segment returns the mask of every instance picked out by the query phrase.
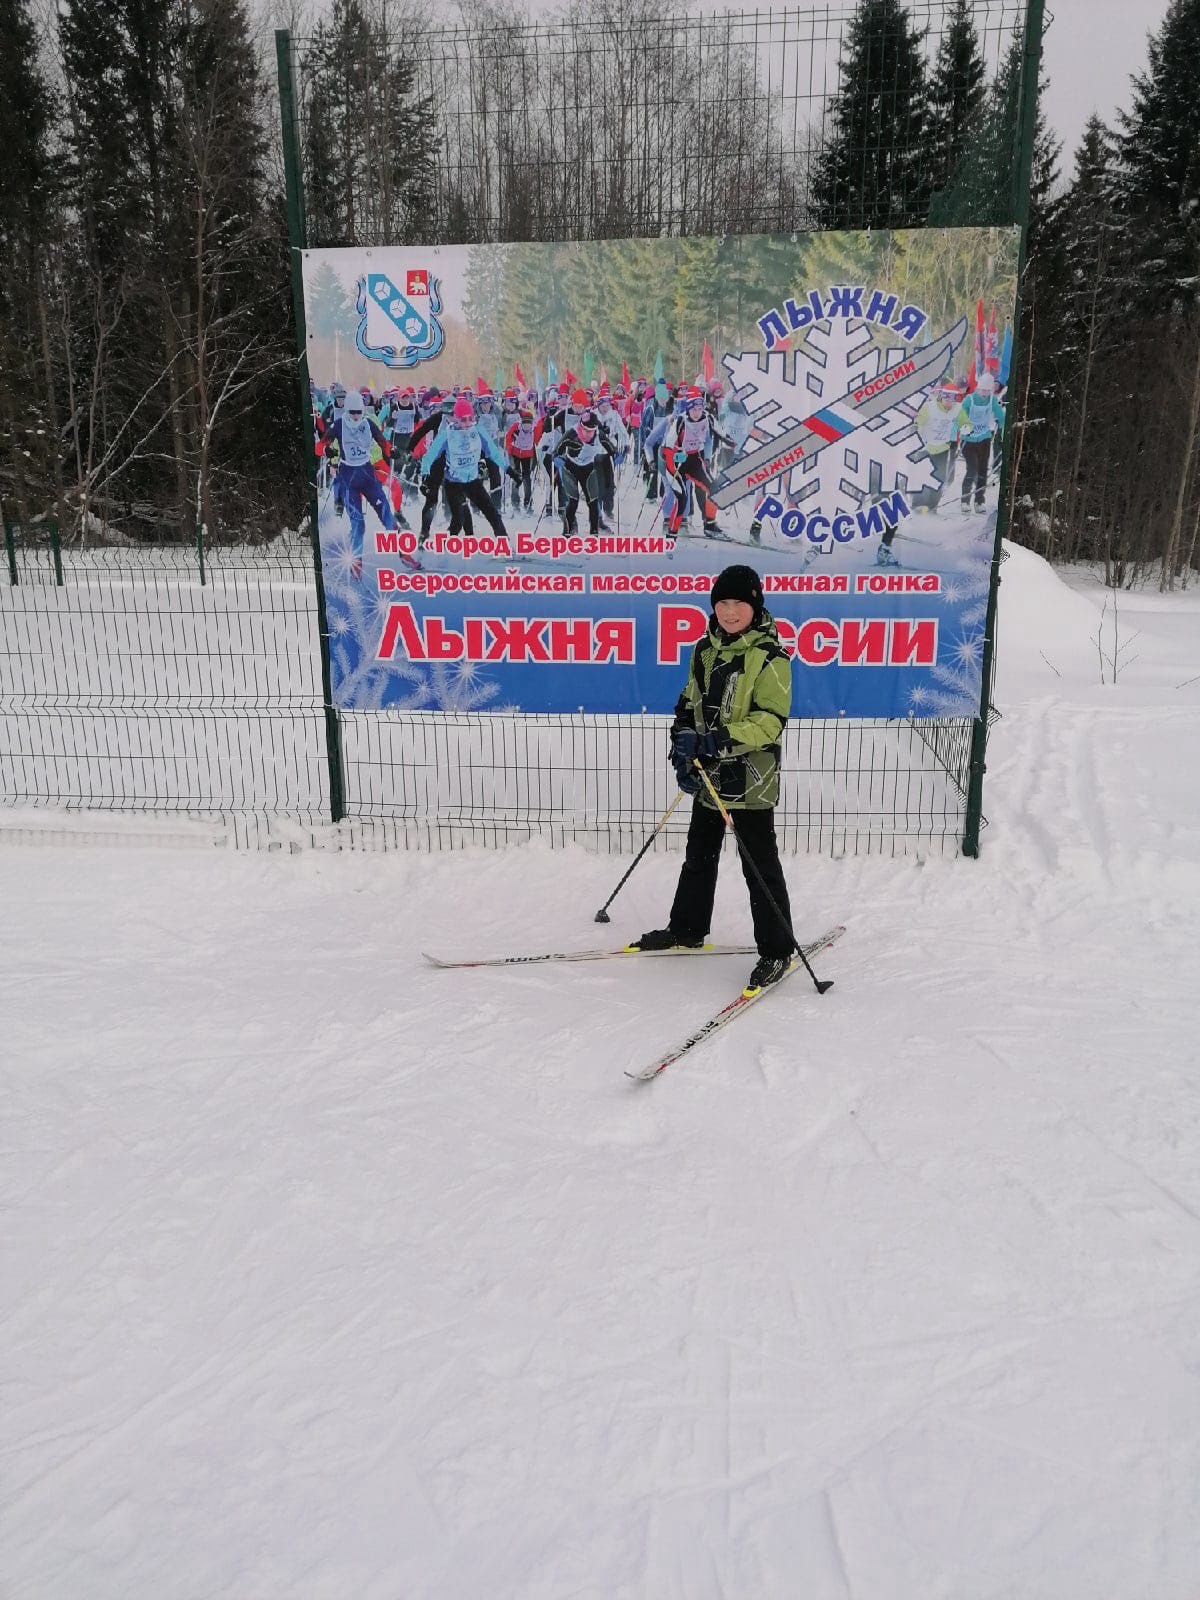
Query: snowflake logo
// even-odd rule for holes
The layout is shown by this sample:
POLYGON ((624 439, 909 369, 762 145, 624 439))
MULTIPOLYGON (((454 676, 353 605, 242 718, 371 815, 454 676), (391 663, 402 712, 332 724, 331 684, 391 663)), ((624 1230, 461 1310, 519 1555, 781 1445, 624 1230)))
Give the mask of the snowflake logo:
MULTIPOLYGON (((755 426, 743 449, 748 453, 887 370, 908 355, 906 348, 890 348, 878 340, 876 326, 861 319, 837 319, 815 325, 797 350, 767 355, 754 351, 724 357, 728 378, 749 410, 755 426)), ((931 465, 914 425, 920 399, 899 403, 813 457, 806 458, 780 476, 775 491, 780 499, 807 512, 819 510, 826 516, 856 512, 871 500, 899 489, 910 501, 917 492, 937 486, 931 465)))

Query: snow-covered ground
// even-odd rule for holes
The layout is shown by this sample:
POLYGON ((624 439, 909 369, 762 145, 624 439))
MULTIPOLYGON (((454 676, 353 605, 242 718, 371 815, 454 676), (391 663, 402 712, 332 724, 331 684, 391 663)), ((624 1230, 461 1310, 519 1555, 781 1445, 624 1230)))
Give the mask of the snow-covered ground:
MULTIPOLYGON (((818 967, 837 984, 823 1000, 800 977, 649 1087, 624 1077, 739 987, 745 958, 439 972, 419 954, 588 946, 662 921, 679 858, 648 856, 614 906, 611 930, 591 922, 625 863, 541 847, 435 856, 150 849, 144 817, 129 848, 29 844, 32 828, 0 828, 4 1428, 0 1440, 0 1590, 7 1600, 396 1600, 1193 1600, 1200 1591, 1200 1006, 1194 974, 1200 922, 1200 607, 1195 596, 1121 595, 1119 682, 1101 684, 1096 634, 1106 593, 1086 573, 1060 577, 1019 548, 1004 569, 1000 682, 981 861, 793 858, 788 867, 799 932, 845 921, 848 934, 818 967)), ((744 889, 728 861, 717 910, 720 938, 748 935, 744 889)), ((192 837, 183 821, 165 819, 164 844, 192 837)))

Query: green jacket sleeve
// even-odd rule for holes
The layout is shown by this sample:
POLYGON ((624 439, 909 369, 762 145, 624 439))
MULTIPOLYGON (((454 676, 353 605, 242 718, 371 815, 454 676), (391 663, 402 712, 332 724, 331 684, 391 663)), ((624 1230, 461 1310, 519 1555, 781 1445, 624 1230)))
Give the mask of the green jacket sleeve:
POLYGON ((729 723, 727 733, 735 748, 757 749, 777 743, 781 739, 784 725, 790 712, 792 688, 792 670, 790 658, 781 651, 770 658, 756 677, 753 685, 750 709, 745 716, 729 723))

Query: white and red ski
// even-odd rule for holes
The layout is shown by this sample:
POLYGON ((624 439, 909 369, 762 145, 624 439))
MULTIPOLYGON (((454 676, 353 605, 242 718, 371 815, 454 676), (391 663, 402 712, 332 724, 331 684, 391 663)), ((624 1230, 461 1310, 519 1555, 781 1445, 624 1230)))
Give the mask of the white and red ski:
MULTIPOLYGON (((750 992, 743 991, 681 1043, 644 1068, 626 1072, 626 1076, 635 1081, 644 1082, 651 1080, 692 1050, 740 1016, 757 1001, 770 994, 792 974, 803 967, 800 957, 796 955, 784 974, 775 984, 750 992)), ((835 943, 845 931, 845 927, 838 925, 804 947, 804 956, 810 958, 835 943)))
POLYGON ((423 951, 424 958, 433 965, 443 969, 537 964, 552 962, 568 963, 593 961, 623 957, 663 957, 717 955, 752 955, 756 953, 754 946, 738 946, 707 943, 698 947, 675 947, 667 950, 645 951, 630 946, 586 950, 464 959, 445 959, 423 951))

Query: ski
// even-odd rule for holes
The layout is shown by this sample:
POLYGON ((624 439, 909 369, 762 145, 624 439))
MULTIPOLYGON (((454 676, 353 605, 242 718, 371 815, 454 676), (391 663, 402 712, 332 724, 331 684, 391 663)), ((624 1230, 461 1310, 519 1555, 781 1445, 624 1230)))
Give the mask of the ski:
MULTIPOLYGON (((634 1071, 626 1071, 626 1076, 635 1081, 643 1082, 650 1081, 675 1062, 741 1015, 758 1000, 771 993, 796 971, 802 969, 803 964, 797 955, 777 983, 750 993, 743 991, 682 1042, 645 1068, 634 1071)), ((835 943, 846 930, 840 925, 831 929, 814 941, 804 946, 804 956, 809 958, 835 943)))
POLYGON ((756 953, 755 946, 705 944, 696 948, 682 947, 656 951, 644 951, 631 947, 592 949, 570 952, 557 952, 464 959, 445 959, 423 951, 424 959, 434 966, 443 969, 521 965, 555 962, 565 963, 594 961, 631 956, 646 957, 698 956, 711 955, 752 955, 756 953))

